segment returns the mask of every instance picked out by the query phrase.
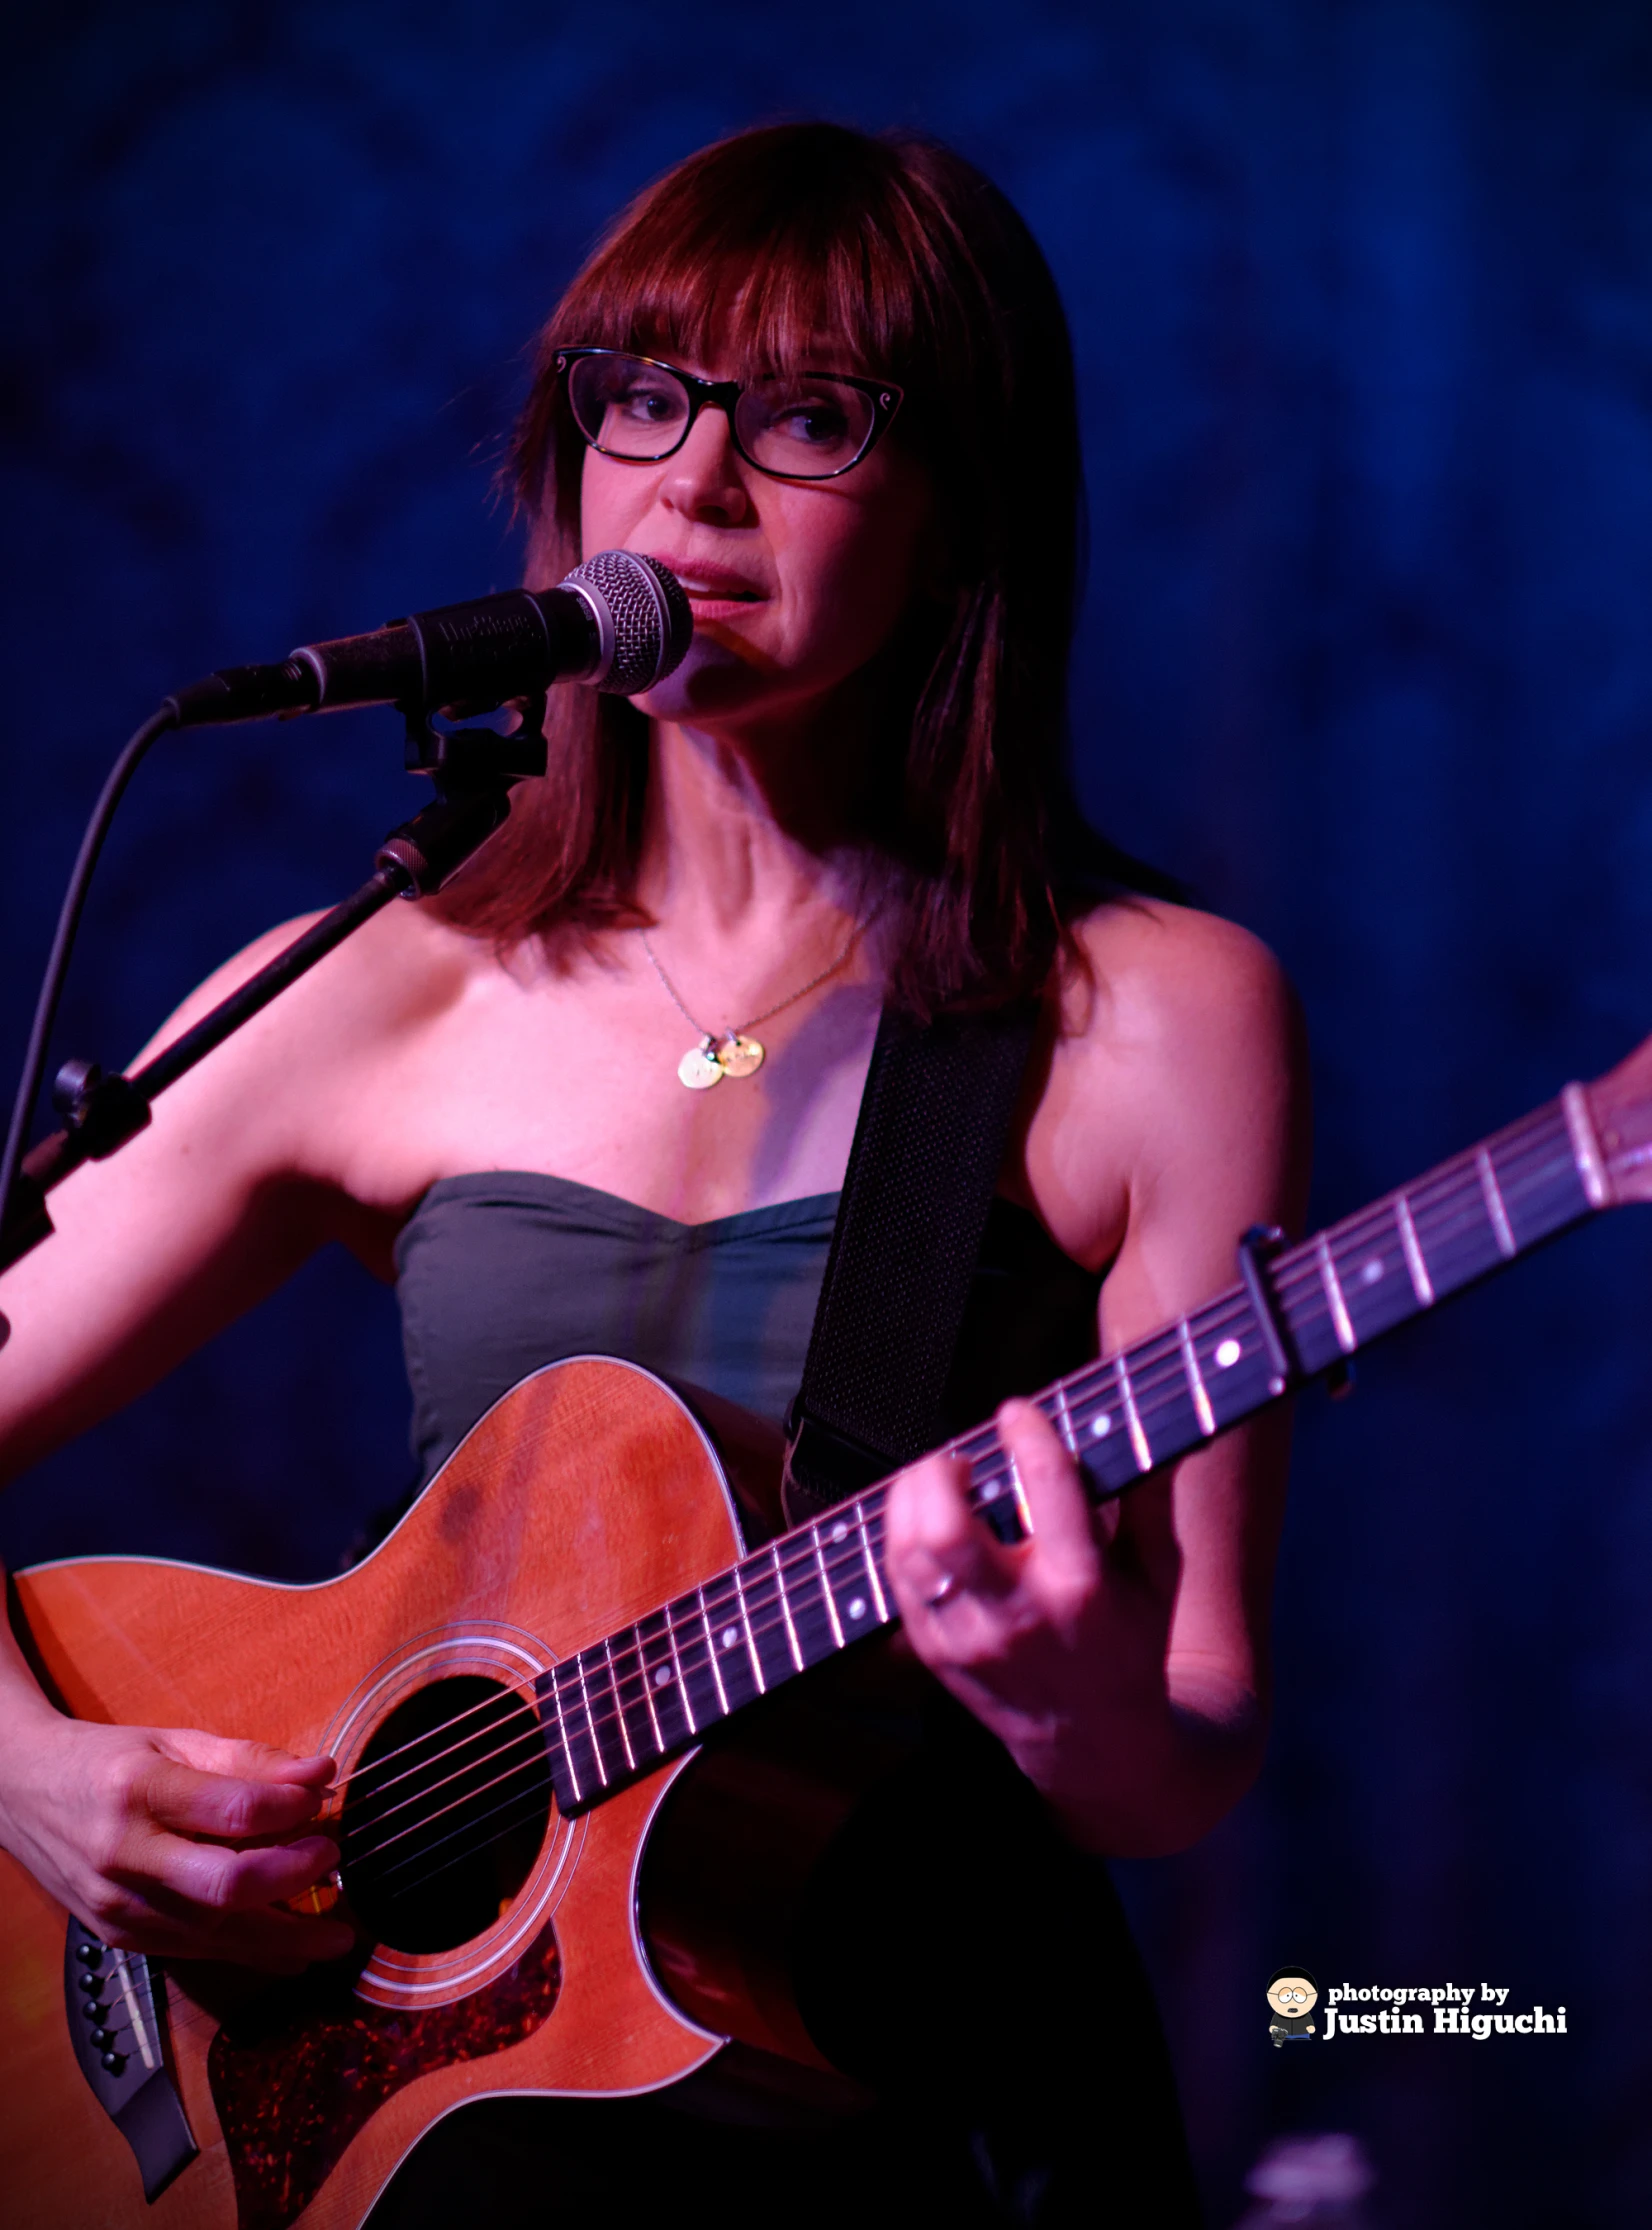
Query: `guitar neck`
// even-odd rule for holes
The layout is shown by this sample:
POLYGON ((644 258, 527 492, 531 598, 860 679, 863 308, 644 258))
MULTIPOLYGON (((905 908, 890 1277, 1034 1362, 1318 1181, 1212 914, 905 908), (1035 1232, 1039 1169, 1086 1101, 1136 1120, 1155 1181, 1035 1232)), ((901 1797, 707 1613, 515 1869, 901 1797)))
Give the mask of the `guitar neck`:
MULTIPOLYGON (((1611 1203, 1582 1088, 1572 1085, 1557 1099, 1404 1188, 1272 1258, 1192 1314, 1055 1383, 1035 1398, 1076 1459, 1095 1499, 1105 1500, 1233 1427, 1375 1340, 1611 1203)), ((564 1814, 595 1804, 771 1690, 896 1619, 882 1553, 887 1483, 878 1484, 629 1626, 557 1664, 538 1684, 556 1795, 564 1814)), ((1017 1531, 1014 1469, 991 1423, 947 1443, 947 1452, 969 1461, 973 1505, 1009 1537, 1017 1531)))

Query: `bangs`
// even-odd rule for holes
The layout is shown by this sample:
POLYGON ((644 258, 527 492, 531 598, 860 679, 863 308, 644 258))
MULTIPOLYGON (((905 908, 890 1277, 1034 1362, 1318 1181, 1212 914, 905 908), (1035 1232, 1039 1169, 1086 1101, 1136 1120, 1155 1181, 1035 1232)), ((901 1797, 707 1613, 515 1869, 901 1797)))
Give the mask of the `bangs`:
POLYGON ((727 352, 747 376, 801 369, 825 346, 839 368, 908 382, 931 368, 918 362, 917 336, 934 325, 908 223, 883 178, 864 177, 858 193, 845 194, 834 181, 764 166, 760 198, 744 190, 746 181, 711 175, 692 182, 702 189, 652 197, 622 226, 567 295, 555 323, 558 342, 689 356, 704 364, 727 352))

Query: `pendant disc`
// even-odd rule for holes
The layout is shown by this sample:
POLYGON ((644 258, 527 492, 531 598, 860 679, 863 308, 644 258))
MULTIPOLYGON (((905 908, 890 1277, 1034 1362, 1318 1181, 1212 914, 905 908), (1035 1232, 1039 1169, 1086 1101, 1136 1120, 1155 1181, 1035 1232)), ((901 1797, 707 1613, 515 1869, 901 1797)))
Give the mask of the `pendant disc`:
POLYGON ((765 1056, 765 1049, 761 1042, 750 1036, 734 1034, 716 1047, 714 1056, 722 1072, 735 1079, 750 1077, 762 1066, 765 1056))
POLYGON ((690 1090, 702 1091, 722 1082, 724 1071, 707 1043, 702 1043, 686 1052, 679 1063, 677 1072, 681 1083, 690 1090))

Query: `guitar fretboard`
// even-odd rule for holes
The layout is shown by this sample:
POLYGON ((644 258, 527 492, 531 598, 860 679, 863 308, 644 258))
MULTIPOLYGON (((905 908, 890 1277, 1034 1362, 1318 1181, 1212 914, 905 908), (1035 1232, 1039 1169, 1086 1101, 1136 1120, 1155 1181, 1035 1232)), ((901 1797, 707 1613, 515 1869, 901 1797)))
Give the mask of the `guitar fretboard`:
MULTIPOLYGON (((1128 1349, 1080 1369, 1034 1397, 1076 1459, 1093 1497, 1103 1501, 1239 1423, 1382 1335, 1583 1219, 1606 1201, 1580 1092, 1575 1089, 1401 1190, 1273 1258, 1266 1266, 1263 1311, 1243 1282, 1128 1349)), ((882 1564, 886 1483, 878 1484, 622 1630, 560 1662, 538 1682, 558 1806, 569 1814, 601 1801, 749 1704, 897 1618, 882 1564)), ((1010 1459, 989 1423, 946 1445, 970 1464, 972 1503, 1006 1536, 1017 1531, 1018 1489, 1010 1459)))

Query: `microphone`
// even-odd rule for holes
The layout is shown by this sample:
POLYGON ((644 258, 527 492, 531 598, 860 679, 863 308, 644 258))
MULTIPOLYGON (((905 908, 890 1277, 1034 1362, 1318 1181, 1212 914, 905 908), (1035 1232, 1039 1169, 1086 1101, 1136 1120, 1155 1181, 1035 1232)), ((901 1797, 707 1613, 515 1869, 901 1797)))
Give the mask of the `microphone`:
POLYGON ((437 711, 475 712, 540 694, 555 681, 575 681, 623 696, 642 693, 674 670, 687 652, 694 628, 691 606, 675 575, 655 559, 610 549, 575 567, 556 588, 541 593, 520 589, 420 612, 365 634, 299 647, 282 663, 222 669, 164 699, 179 727, 226 724, 392 702, 437 711))

